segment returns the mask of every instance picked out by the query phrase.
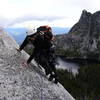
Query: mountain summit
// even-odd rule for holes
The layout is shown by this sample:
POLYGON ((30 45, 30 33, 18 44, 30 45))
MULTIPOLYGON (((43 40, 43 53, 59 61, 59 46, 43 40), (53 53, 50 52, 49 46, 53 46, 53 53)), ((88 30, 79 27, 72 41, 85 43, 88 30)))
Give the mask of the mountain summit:
POLYGON ((90 58, 95 58, 100 60, 100 11, 96 12, 92 14, 93 13, 88 12, 85 10, 83 10, 81 16, 79 20, 71 29, 68 34, 62 36, 58 36, 56 40, 57 47, 58 47, 62 48, 66 51, 73 51, 74 53, 74 55, 76 51, 77 53, 78 54, 73 56, 85 57, 90 58), (64 46, 62 47, 61 47, 61 43, 64 46), (64 38, 61 38, 62 37, 64 38))
POLYGON ((59 82, 57 85, 52 82, 49 82, 45 76, 45 75, 38 67, 34 66, 34 61, 31 63, 33 64, 28 67, 23 67, 21 63, 26 60, 28 59, 29 55, 23 51, 20 53, 15 50, 15 48, 18 48, 18 46, 14 40, 9 36, 7 34, 4 30, 0 30, 0 100, 75 100, 63 87, 59 82))

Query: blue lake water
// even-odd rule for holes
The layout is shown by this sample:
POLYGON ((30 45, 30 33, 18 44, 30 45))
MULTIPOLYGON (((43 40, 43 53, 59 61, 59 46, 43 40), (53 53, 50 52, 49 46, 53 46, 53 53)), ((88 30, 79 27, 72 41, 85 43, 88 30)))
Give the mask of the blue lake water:
POLYGON ((57 63, 59 64, 55 67, 58 69, 67 69, 68 71, 72 71, 73 74, 77 74, 78 72, 78 68, 79 68, 78 64, 72 63, 74 62, 69 62, 65 61, 60 58, 57 58, 57 63))

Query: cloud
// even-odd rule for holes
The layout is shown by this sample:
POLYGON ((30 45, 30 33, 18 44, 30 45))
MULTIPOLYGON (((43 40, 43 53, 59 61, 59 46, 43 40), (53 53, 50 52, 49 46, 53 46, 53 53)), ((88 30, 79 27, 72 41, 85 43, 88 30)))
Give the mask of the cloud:
POLYGON ((8 23, 11 23, 11 20, 2 16, 0 16, 0 26, 5 27, 6 27, 10 24, 8 23))
POLYGON ((49 21, 47 22, 56 20, 60 19, 67 18, 63 16, 50 16, 46 15, 48 16, 44 15, 45 16, 41 15, 43 16, 39 15, 24 15, 26 16, 22 16, 20 17, 15 19, 15 22, 21 22, 25 21, 23 22, 28 21, 34 20, 43 21, 49 21))
POLYGON ((39 22, 47 21, 48 23, 51 22, 58 20, 61 20, 66 18, 68 17, 62 16, 45 16, 41 15, 43 16, 39 15, 29 15, 31 14, 27 15, 21 16, 15 19, 12 19, 12 21, 9 21, 7 24, 8 27, 12 26, 16 24, 19 24, 32 21, 41 21, 39 22))
POLYGON ((30 24, 36 24, 40 25, 41 24, 49 24, 55 26, 65 26, 63 25, 68 26, 69 24, 69 27, 73 25, 73 23, 75 24, 78 20, 81 14, 83 9, 85 9, 90 12, 93 13, 99 10, 100 10, 100 5, 99 7, 100 1, 98 0, 65 0, 1 0, 0 11, 0 25, 6 27, 22 26, 20 27, 30 24))

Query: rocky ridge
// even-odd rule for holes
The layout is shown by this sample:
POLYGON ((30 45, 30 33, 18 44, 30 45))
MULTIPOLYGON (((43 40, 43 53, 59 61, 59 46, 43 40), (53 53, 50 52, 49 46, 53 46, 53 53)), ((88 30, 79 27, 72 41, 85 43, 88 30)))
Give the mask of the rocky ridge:
POLYGON ((39 68, 34 65, 35 64, 33 60, 32 64, 27 67, 23 67, 21 63, 23 62, 21 61, 26 61, 28 58, 30 56, 23 51, 20 53, 15 50, 16 46, 18 49, 18 46, 14 40, 9 36, 7 34, 4 30, 0 30, 0 100, 75 100, 64 88, 59 82, 57 85, 52 82, 49 82, 45 76, 45 74, 39 68))
POLYGON ((92 14, 93 13, 88 12, 85 10, 83 10, 80 18, 78 22, 72 27, 68 33, 69 34, 67 34, 56 36, 55 43, 57 47, 58 48, 62 48, 66 51, 69 51, 67 50, 79 53, 78 57, 92 58, 96 58, 100 60, 100 11, 96 12, 92 14))

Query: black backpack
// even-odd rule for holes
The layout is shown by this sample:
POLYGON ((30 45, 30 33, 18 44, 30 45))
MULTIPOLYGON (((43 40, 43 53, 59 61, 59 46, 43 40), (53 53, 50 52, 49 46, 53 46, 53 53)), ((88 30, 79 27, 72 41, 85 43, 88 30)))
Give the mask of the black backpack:
POLYGON ((39 34, 44 35, 45 38, 49 41, 51 41, 53 37, 52 31, 51 27, 47 26, 39 26, 41 27, 37 28, 37 33, 41 33, 39 34))

